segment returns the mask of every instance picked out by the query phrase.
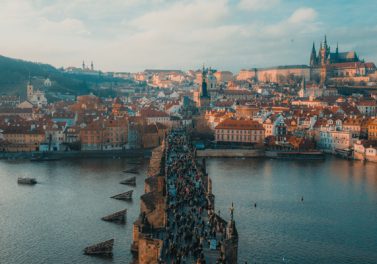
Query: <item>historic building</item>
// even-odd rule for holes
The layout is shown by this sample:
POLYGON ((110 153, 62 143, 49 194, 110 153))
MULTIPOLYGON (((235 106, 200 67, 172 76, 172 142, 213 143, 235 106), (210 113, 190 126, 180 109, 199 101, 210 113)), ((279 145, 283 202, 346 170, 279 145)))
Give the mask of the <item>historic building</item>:
POLYGON ((233 119, 227 119, 222 122, 215 127, 215 138, 216 142, 229 142, 248 143, 252 143, 258 145, 262 145, 265 137, 265 130, 263 126, 256 121, 252 120, 238 119, 239 120, 233 119))
POLYGON ((34 90, 32 83, 31 85, 31 80, 29 80, 27 87, 27 99, 32 105, 40 107, 48 105, 47 104, 47 100, 45 96, 45 93, 39 90, 34 90))
MULTIPOLYGON (((242 81, 249 80, 253 80, 257 82, 268 83, 285 83, 293 81, 301 81, 304 77, 307 82, 313 82, 319 85, 321 89, 325 87, 326 82, 330 81, 338 83, 345 82, 369 82, 377 79, 376 65, 372 62, 364 62, 355 51, 340 52, 337 44, 335 51, 331 51, 330 45, 328 45, 326 35, 324 41, 320 43, 319 50, 317 51, 314 42, 311 51, 309 65, 287 65, 267 68, 251 69, 248 70, 242 69, 236 77, 236 79, 242 81)), ((315 93, 319 92, 317 89, 315 93)), ((313 92, 310 90, 309 94, 313 92)))
POLYGON ((202 82, 200 87, 199 98, 199 107, 203 109, 205 109, 209 107, 210 105, 210 95, 208 89, 208 85, 209 83, 211 89, 215 87, 215 84, 212 88, 212 84, 211 78, 208 78, 207 75, 212 75, 211 69, 205 69, 203 66, 202 75, 202 82))
POLYGON ((343 80, 364 81, 369 81, 368 75, 375 73, 376 67, 374 63, 361 60, 355 51, 340 52, 337 44, 335 52, 331 52, 331 48, 327 41, 326 35, 323 43, 321 42, 317 53, 315 46, 315 43, 313 43, 310 59, 310 66, 311 70, 310 75, 310 79, 318 82, 323 86, 328 80, 339 81, 343 80))

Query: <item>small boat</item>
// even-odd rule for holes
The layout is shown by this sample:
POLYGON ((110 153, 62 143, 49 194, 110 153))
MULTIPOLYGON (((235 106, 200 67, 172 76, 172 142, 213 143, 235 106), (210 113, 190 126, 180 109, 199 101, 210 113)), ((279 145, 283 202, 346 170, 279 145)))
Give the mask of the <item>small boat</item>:
POLYGON ((18 178, 18 184, 24 184, 33 185, 37 183, 36 179, 34 178, 20 178, 22 177, 18 178))
POLYGON ((109 215, 101 218, 104 221, 119 223, 124 224, 126 221, 126 217, 127 209, 122 210, 109 215))
POLYGON ((132 168, 130 169, 122 171, 125 173, 129 173, 138 174, 139 173, 137 169, 138 168, 132 168))
POLYGON ((125 192, 111 197, 111 198, 121 200, 131 200, 132 198, 133 190, 132 190, 125 192))
POLYGON ((84 249, 84 254, 89 255, 99 255, 112 256, 113 253, 112 253, 114 241, 114 239, 111 239, 100 243, 94 244, 96 245, 89 246, 84 249))
POLYGON ((136 177, 133 177, 129 178, 120 182, 120 184, 130 185, 132 186, 136 186, 136 177))

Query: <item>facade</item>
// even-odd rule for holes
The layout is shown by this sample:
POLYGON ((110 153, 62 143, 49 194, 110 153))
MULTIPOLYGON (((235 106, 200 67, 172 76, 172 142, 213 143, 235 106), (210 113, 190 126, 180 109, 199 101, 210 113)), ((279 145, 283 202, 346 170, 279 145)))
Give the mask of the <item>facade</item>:
POLYGON ((45 140, 40 146, 40 151, 57 151, 62 150, 61 147, 65 140, 65 134, 64 136, 65 127, 59 125, 55 123, 45 128, 45 140))
POLYGON ((140 116, 144 118, 149 126, 149 124, 152 124, 161 123, 170 127, 171 125, 170 117, 166 112, 152 109, 144 109, 140 111, 140 116))
POLYGON ((364 160, 373 162, 377 162, 377 141, 376 141, 357 140, 354 144, 354 158, 358 160, 364 160))
POLYGON ((336 150, 345 150, 350 148, 353 144, 352 137, 352 133, 348 131, 344 131, 330 130, 324 129, 319 132, 319 136, 318 147, 326 152, 335 153, 336 150))
POLYGON ((28 152, 39 151, 39 147, 41 143, 45 140, 45 134, 44 130, 40 128, 20 127, 8 127, 3 129, 3 133, 2 131, 4 141, 8 143, 7 148, 3 151, 12 152, 28 152))
POLYGON ((248 70, 246 69, 241 69, 239 73, 236 78, 236 80, 243 81, 249 80, 251 79, 255 79, 257 76, 257 69, 252 69, 248 70))
POLYGON ((264 142, 265 134, 263 126, 256 121, 251 120, 235 119, 227 119, 222 122, 215 127, 215 142, 226 142, 249 143, 253 143, 257 145, 262 145, 264 142))
POLYGON ((20 105, 20 98, 19 96, 9 95, 0 95, 0 107, 16 107, 19 103, 20 105))
POLYGON ((258 69, 257 72, 257 81, 267 83, 271 82, 276 83, 286 82, 290 80, 296 80, 294 79, 302 80, 300 79, 304 78, 307 80, 311 79, 310 78, 310 67, 306 65, 290 65, 286 66, 281 66, 269 68, 262 69, 258 69))
POLYGON ((368 139, 371 140, 377 140, 377 119, 374 119, 370 121, 368 125, 368 139))
POLYGON ((367 116, 376 116, 377 112, 377 102, 374 100, 361 100, 363 101, 359 101, 356 106, 358 110, 359 110, 362 115, 367 116))
POLYGON ((331 49, 327 42, 326 35, 323 43, 321 42, 318 53, 317 54, 314 42, 310 56, 310 66, 311 70, 309 79, 318 81, 323 85, 330 79, 337 81, 347 80, 362 81, 368 81, 368 78, 363 78, 370 74, 374 74, 376 70, 374 63, 368 62, 366 63, 361 60, 355 51, 339 52, 338 44, 334 52, 331 52, 331 49))
POLYGON ((232 80, 233 79, 233 75, 232 72, 228 71, 217 71, 213 74, 216 79, 217 83, 226 83, 232 80))
POLYGON ((123 119, 113 119, 111 118, 107 119, 100 119, 93 122, 88 125, 80 130, 81 150, 99 150, 103 151, 110 150, 118 150, 125 149, 128 139, 128 124, 127 120, 123 119))
POLYGON ((37 90, 35 91, 32 85, 30 79, 29 82, 27 86, 27 100, 33 105, 39 107, 43 107, 47 105, 47 100, 43 91, 37 90))
POLYGON ((271 115, 265 119, 262 124, 264 129, 265 129, 265 137, 272 136, 276 137, 277 141, 283 141, 285 136, 286 136, 287 130, 283 115, 271 115))

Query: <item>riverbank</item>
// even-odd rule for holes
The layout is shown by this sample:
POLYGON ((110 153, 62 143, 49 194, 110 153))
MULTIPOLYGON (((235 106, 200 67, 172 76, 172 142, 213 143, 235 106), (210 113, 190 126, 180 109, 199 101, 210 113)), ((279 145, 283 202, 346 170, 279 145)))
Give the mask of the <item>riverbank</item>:
POLYGON ((265 151, 261 149, 206 149, 202 150, 197 150, 197 156, 200 157, 209 157, 213 158, 215 157, 238 158, 242 157, 247 158, 258 158, 265 157, 265 151))
POLYGON ((92 158, 111 158, 134 157, 150 157, 151 153, 151 149, 129 149, 127 150, 123 150, 101 151, 71 151, 57 152, 59 151, 51 152, 19 152, 15 153, 7 152, 0 153, 0 159, 30 159, 34 156, 38 156, 42 155, 49 158, 54 159, 69 159, 92 158))
POLYGON ((306 160, 319 159, 324 159, 325 157, 324 153, 317 151, 269 151, 262 149, 206 149, 202 150, 197 150, 197 157, 220 158, 263 158, 286 159, 293 159, 291 160, 300 159, 306 160))

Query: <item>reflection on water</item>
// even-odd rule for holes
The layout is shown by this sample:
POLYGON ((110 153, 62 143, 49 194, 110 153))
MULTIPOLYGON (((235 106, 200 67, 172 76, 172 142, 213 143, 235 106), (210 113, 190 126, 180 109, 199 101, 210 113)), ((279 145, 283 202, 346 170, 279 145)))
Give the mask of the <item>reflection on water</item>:
POLYGON ((338 159, 332 159, 324 161, 301 161, 222 159, 212 159, 207 162, 209 175, 213 178, 213 188, 216 195, 216 207, 227 217, 229 204, 234 201, 236 210, 235 215, 240 236, 239 251, 239 262, 260 263, 377 263, 377 164, 345 161, 338 159), (256 202, 258 207, 253 208, 256 202))
MULTIPOLYGON (((235 215, 240 236, 239 249, 239 262, 258 263, 377 263, 377 164, 345 161, 336 159, 303 162, 254 159, 210 159, 207 163, 208 171, 212 178, 217 208, 226 219, 229 215, 228 208, 233 200, 236 208, 235 215), (305 202, 300 202, 303 195, 305 202)), ((131 259, 129 248, 132 238, 132 224, 139 212, 139 198, 142 193, 147 161, 141 167, 142 174, 137 175, 137 188, 119 184, 118 182, 128 177, 121 171, 136 165, 128 165, 126 160, 97 159, 89 160, 78 160, 41 163, 0 161, 0 263, 129 263, 131 259), (114 254, 113 259, 102 259, 82 255, 82 250, 86 245, 115 237, 114 254), (124 226, 101 221, 101 217, 128 207, 127 222, 124 226), (129 203, 112 199, 108 197, 134 188, 134 201, 129 203), (17 185, 17 177, 36 177, 40 184, 33 186, 25 186, 17 185)))
POLYGON ((143 192, 143 185, 146 163, 141 166, 141 173, 137 176, 137 186, 134 190, 134 202, 126 202, 112 199, 108 197, 131 189, 131 187, 119 184, 119 181, 134 175, 127 175, 121 172, 126 168, 131 168, 136 165, 127 165, 126 160, 94 159, 90 160, 60 161, 43 163, 17 162, 0 162, 0 263, 103 263, 107 262, 122 263, 130 263, 131 257, 129 249, 132 236, 132 224, 139 212, 139 202, 138 198, 143 192), (82 255, 83 248, 88 245, 105 240, 110 238, 115 238, 114 253, 113 259, 105 259, 86 256, 82 255), (126 225, 122 225, 101 221, 101 217, 120 210, 128 208, 126 225), (18 176, 25 177, 36 177, 39 183, 34 186, 25 186, 17 185, 18 176))

